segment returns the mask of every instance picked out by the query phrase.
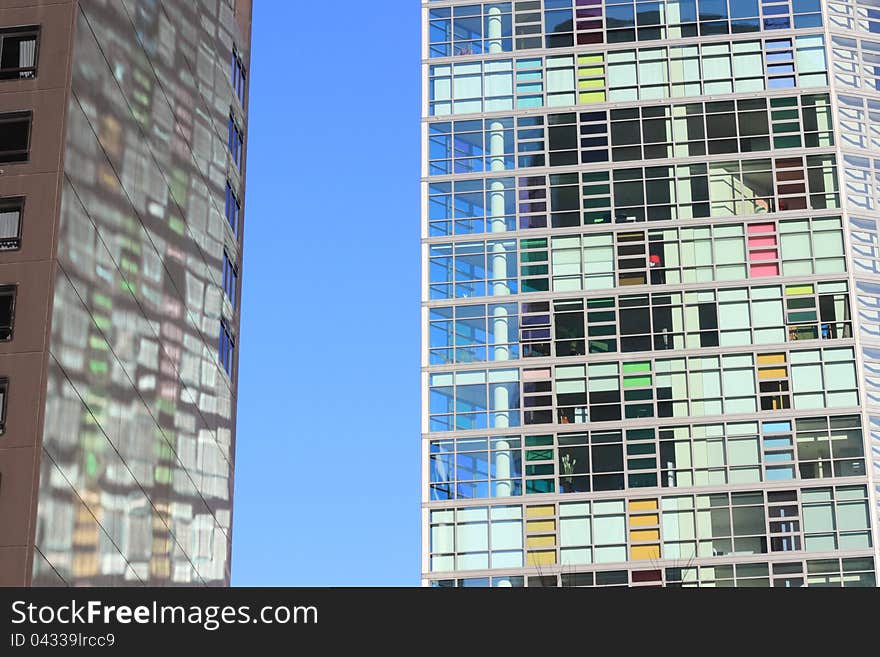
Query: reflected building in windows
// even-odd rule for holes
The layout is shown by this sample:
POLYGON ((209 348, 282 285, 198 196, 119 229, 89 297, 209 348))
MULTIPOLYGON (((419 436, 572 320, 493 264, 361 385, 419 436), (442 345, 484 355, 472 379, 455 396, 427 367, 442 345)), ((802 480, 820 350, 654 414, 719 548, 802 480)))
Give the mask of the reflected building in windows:
POLYGON ((880 173, 880 77, 874 64, 880 54, 880 12, 862 0, 536 0, 482 3, 435 0, 423 2, 422 301, 422 575, 425 586, 876 586, 880 431, 880 173))
POLYGON ((229 583, 239 317, 251 0, 75 0, 21 0, 0 6, 0 462, 0 585, 224 585, 229 583))

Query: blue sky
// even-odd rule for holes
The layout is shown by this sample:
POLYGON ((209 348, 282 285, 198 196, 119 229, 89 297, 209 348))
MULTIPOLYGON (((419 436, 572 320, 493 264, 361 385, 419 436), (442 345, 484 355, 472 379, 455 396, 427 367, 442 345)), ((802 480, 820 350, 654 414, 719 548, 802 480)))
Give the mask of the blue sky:
POLYGON ((303 2, 255 0, 251 69, 233 541, 233 584, 239 586, 419 585, 419 7, 414 0, 303 2))

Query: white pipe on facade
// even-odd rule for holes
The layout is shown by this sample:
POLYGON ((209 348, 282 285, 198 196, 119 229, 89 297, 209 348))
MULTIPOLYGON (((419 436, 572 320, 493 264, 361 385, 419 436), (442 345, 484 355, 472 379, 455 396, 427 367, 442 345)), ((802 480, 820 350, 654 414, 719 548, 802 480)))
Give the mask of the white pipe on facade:
MULTIPOLYGON (((493 356, 494 361, 510 360, 509 318, 507 308, 498 303, 493 309, 491 318, 494 343, 493 356)), ((510 287, 507 281, 508 255, 503 244, 497 242, 492 245, 490 259, 490 268, 493 296, 505 296, 510 294, 510 287)), ((489 232, 506 232, 504 182, 493 179, 489 184, 488 202, 489 208, 489 232)), ((512 460, 508 442, 496 443, 495 462, 496 496, 508 496, 513 491, 510 479, 512 471, 512 460)), ((505 167, 504 157, 505 141, 503 122, 490 121, 489 130, 489 171, 503 171, 505 167)), ((503 33, 502 11, 500 7, 490 5, 486 21, 487 33, 487 48, 489 53, 499 53, 503 51, 502 37, 503 33)), ((506 386, 500 385, 493 390, 492 397, 494 426, 500 428, 509 427, 510 392, 506 386)))

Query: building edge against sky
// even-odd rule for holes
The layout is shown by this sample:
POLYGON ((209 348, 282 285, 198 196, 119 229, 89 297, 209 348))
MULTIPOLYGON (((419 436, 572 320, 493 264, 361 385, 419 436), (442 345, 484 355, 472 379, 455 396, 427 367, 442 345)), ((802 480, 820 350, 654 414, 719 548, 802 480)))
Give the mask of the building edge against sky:
POLYGON ((13 1, 0 8, 0 184, 0 393, 3 397, 0 442, 0 516, 5 527, 0 540, 0 585, 226 585, 230 576, 235 411, 247 119, 247 76, 250 46, 251 0, 13 1))
POLYGON ((880 11, 867 3, 794 0, 636 2, 632 0, 525 0, 514 2, 422 2, 423 65, 422 247, 423 251, 422 572, 425 586, 876 586, 878 536, 880 307, 877 154, 879 147, 880 11))

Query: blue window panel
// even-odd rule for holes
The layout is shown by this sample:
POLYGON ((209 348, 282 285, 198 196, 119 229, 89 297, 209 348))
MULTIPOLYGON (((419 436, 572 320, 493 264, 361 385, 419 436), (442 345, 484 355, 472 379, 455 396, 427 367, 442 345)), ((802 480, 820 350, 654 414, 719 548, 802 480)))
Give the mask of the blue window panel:
POLYGON ((781 421, 783 422, 766 422, 762 424, 762 429, 764 433, 774 433, 786 431, 792 431, 791 422, 781 421))
POLYGON ((778 466, 776 467, 768 467, 766 470, 766 477, 768 481, 789 480, 794 479, 794 470, 793 466, 778 466))

